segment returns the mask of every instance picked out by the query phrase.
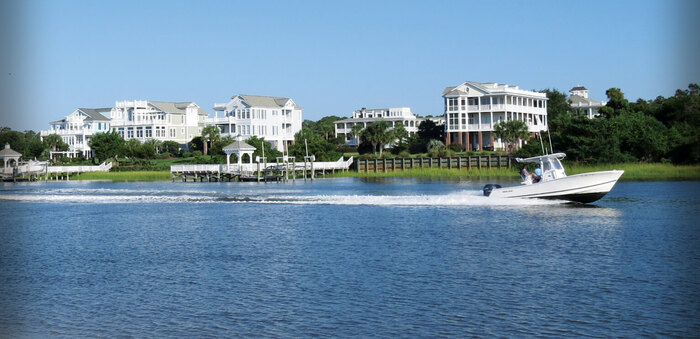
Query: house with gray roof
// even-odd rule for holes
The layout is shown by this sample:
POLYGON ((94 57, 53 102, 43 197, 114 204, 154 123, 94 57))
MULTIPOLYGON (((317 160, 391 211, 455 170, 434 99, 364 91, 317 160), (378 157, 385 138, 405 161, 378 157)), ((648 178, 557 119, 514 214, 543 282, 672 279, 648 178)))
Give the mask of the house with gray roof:
POLYGON ((389 128, 393 129, 400 122, 411 136, 418 132, 418 127, 424 120, 429 119, 435 121, 438 125, 445 122, 440 118, 421 118, 412 113, 410 107, 380 108, 369 109, 363 108, 356 110, 352 113, 352 118, 338 120, 334 122, 335 137, 344 136, 347 145, 358 146, 360 141, 358 136, 352 134, 352 129, 355 125, 359 125, 364 129, 370 124, 380 121, 385 121, 389 124, 389 128))
POLYGON ((49 135, 54 134, 59 135, 69 147, 68 151, 62 152, 51 152, 54 153, 61 153, 71 157, 81 156, 88 158, 92 156, 92 152, 88 144, 91 137, 96 134, 110 131, 110 119, 104 115, 110 113, 110 108, 78 108, 63 119, 50 122, 50 129, 40 131, 40 136, 42 139, 49 135))
POLYGON ((597 101, 589 98, 588 89, 582 86, 575 86, 570 91, 570 96, 568 99, 568 101, 573 110, 586 115, 590 119, 595 117, 599 115, 598 108, 605 106, 607 102, 603 101, 597 101))
POLYGON ((467 81, 457 86, 447 87, 443 92, 445 112, 445 144, 460 144, 465 150, 486 150, 505 149, 507 145, 495 135, 495 125, 501 121, 519 120, 525 123, 529 132, 533 133, 548 130, 547 111, 547 98, 545 93, 523 90, 516 86, 492 82, 486 83, 467 81))
POLYGON ((263 138, 279 151, 286 152, 289 145, 293 143, 295 134, 301 130, 302 124, 302 107, 297 104, 291 98, 240 94, 232 96, 228 103, 214 104, 215 117, 207 120, 206 125, 216 125, 220 130, 222 136, 235 137, 239 135, 246 139, 252 136, 263 138))
POLYGON ((200 136, 203 128, 208 117, 208 113, 201 108, 194 102, 174 102, 139 100, 131 101, 117 101, 114 108, 110 109, 111 128, 126 140, 135 139, 143 142, 149 139, 164 141, 174 141, 184 146, 195 137, 200 136))

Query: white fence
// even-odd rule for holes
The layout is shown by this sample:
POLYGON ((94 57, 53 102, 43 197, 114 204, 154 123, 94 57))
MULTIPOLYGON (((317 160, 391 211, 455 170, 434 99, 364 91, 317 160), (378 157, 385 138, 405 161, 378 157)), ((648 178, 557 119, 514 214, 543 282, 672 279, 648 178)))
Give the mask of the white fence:
MULTIPOLYGON (((209 164, 187 165, 171 165, 171 173, 191 173, 195 172, 200 173, 229 173, 250 172, 254 172, 258 170, 258 163, 247 163, 242 165, 234 164, 227 165, 225 164, 209 164)), ((313 167, 314 171, 348 170, 353 162, 353 156, 346 160, 341 157, 338 161, 332 162, 314 162, 313 167)), ((300 170, 302 169, 311 170, 311 163, 306 163, 298 161, 294 163, 296 169, 300 170)), ((265 167, 277 166, 277 162, 270 162, 265 164, 265 167)))
POLYGON ((48 162, 30 161, 28 163, 13 167, 1 168, 0 173, 6 176, 17 176, 34 175, 50 173, 74 173, 97 172, 108 172, 112 167, 112 163, 103 163, 97 166, 48 166, 48 162))

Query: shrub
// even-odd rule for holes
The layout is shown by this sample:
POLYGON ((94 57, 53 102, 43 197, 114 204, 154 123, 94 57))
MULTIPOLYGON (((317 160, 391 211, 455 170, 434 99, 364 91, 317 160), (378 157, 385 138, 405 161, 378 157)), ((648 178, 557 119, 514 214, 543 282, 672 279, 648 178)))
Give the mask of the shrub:
POLYGON ((410 158, 411 156, 410 152, 405 150, 406 151, 401 151, 398 155, 399 157, 404 158, 410 158))
POLYGON ((454 152, 461 152, 463 151, 462 146, 461 144, 453 144, 455 143, 448 145, 448 149, 454 152))
POLYGON ((192 152, 192 156, 197 158, 202 156, 202 151, 196 150, 192 152))

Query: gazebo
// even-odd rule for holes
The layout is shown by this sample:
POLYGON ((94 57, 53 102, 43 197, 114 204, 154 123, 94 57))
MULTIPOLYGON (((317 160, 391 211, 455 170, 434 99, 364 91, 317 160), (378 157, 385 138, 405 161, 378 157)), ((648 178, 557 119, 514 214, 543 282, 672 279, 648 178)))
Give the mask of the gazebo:
POLYGON ((14 166, 18 165, 20 159, 22 155, 22 154, 15 151, 11 149, 9 143, 6 143, 4 149, 0 151, 0 159, 2 159, 3 163, 3 168, 7 168, 9 163, 9 165, 14 165, 14 166), (14 161, 14 164, 12 164, 12 161, 14 161))
POLYGON ((230 154, 237 154, 237 163, 239 166, 239 171, 242 164, 242 156, 248 153, 249 157, 249 163, 252 163, 253 152, 256 150, 256 147, 250 145, 243 141, 241 135, 236 136, 236 141, 223 148, 223 150, 227 156, 227 168, 230 167, 230 154))

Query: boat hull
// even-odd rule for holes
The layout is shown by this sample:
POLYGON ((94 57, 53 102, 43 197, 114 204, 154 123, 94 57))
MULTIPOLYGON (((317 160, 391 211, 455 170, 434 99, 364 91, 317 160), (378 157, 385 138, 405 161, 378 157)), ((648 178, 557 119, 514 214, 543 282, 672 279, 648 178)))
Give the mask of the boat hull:
POLYGON ((610 171, 605 171, 585 173, 568 176, 558 179, 534 184, 508 187, 498 188, 494 188, 491 192, 489 196, 493 197, 516 198, 529 198, 552 199, 563 200, 584 203, 588 203, 596 201, 600 199, 610 191, 624 172, 620 170, 612 170, 610 171))

